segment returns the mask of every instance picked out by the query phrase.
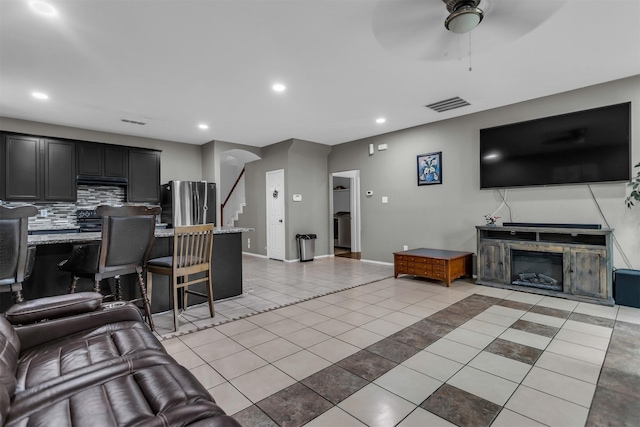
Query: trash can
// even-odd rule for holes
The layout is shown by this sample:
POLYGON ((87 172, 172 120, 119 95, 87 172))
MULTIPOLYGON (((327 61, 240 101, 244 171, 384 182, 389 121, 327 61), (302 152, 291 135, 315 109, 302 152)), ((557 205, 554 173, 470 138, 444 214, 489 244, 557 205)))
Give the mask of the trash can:
POLYGON ((315 253, 315 241, 317 237, 316 234, 297 234, 296 237, 298 241, 299 255, 300 262, 313 261, 315 253))
POLYGON ((640 270, 622 269, 617 269, 615 272, 613 289, 615 304, 625 306, 640 308, 640 270))

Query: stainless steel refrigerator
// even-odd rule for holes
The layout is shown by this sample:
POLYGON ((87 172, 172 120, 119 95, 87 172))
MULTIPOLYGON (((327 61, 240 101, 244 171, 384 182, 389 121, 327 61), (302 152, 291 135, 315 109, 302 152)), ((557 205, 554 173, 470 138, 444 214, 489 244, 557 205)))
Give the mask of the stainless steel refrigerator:
POLYGON ((203 181, 198 182, 192 181, 171 181, 161 186, 161 221, 168 224, 170 227, 211 223, 216 223, 216 184, 203 181))

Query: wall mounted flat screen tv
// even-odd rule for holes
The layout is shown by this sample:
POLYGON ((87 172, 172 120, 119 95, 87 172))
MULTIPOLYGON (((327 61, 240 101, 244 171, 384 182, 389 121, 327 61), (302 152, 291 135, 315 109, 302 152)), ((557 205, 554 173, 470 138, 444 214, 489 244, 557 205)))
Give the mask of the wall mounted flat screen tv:
POLYGON ((549 185, 630 181, 631 172, 631 102, 609 106, 480 130, 480 185, 481 189, 549 185))

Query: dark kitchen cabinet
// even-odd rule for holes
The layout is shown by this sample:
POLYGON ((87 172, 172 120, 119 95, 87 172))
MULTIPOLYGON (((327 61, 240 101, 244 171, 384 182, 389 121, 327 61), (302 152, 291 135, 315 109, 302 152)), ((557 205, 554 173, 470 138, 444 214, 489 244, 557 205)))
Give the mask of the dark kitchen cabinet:
POLYGON ((96 143, 80 143, 77 148, 78 162, 78 175, 89 176, 119 178, 127 178, 128 172, 128 149, 124 147, 107 145, 96 143))
MULTIPOLYGON (((6 165, 5 160, 5 137, 0 135, 0 165, 4 170, 6 165)), ((0 172, 0 200, 5 200, 5 183, 6 181, 4 172, 0 172)))
POLYGON ((24 201, 36 201, 41 200, 42 192, 42 175, 40 147, 40 138, 36 137, 17 135, 5 135, 5 196, 7 200, 24 201))
POLYGON ((158 204, 160 199, 160 152, 155 150, 133 149, 129 149, 129 181, 127 189, 127 198, 129 202, 140 202, 158 204))
POLYGON ((77 146, 78 168, 78 175, 97 176, 101 176, 103 171, 103 148, 101 144, 91 143, 79 143, 77 146))
POLYGON ((127 178, 128 174, 128 149, 123 147, 109 146, 104 146, 104 175, 108 177, 121 178, 127 178))
POLYGON ((4 180, 5 196, 6 200, 23 201, 76 201, 76 182, 75 143, 71 141, 61 141, 30 136, 9 134, 4 136, 4 161, 5 169, 4 180))
POLYGON ((47 201, 71 201, 75 202, 77 198, 76 173, 76 146, 75 142, 69 141, 47 140, 41 141, 44 154, 44 168, 43 173, 44 192, 43 199, 47 201))

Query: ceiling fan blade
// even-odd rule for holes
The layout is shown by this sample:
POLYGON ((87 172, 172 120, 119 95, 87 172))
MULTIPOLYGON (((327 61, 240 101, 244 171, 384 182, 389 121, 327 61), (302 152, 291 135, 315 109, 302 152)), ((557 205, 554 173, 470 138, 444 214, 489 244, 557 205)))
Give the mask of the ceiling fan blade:
POLYGON ((447 14, 445 4, 438 0, 396 0, 380 2, 374 11, 372 25, 374 36, 383 47, 395 54, 412 59, 437 59, 443 51, 447 50, 447 43, 455 41, 455 37, 450 37, 443 24, 447 14))
MULTIPOLYGON (((564 1, 536 0, 523 1, 497 0, 486 0, 485 17, 482 22, 474 32, 477 33, 478 38, 491 37, 496 40, 487 40, 490 44, 510 42, 514 41, 524 36, 534 30, 545 22, 555 14, 565 3, 564 1)), ((484 1, 481 5, 485 6, 484 1)))

